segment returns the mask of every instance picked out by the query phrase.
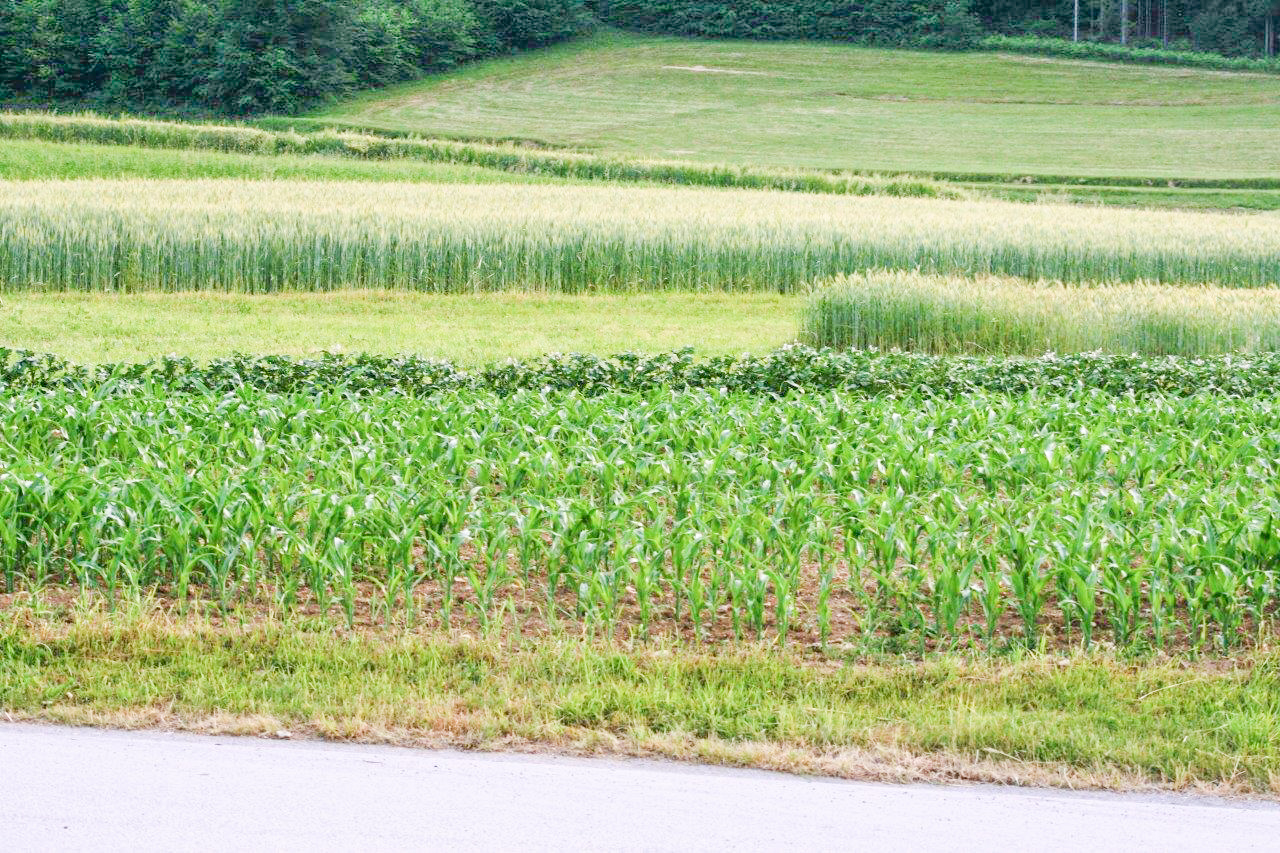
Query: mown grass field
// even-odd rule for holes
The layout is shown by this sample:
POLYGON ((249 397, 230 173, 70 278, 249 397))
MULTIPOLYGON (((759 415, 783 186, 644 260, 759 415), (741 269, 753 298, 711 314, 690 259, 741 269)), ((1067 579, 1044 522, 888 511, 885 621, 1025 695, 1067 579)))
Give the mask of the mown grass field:
POLYGON ((689 346, 706 355, 765 352, 793 340, 803 299, 773 294, 678 294, 575 297, 531 294, 452 296, 380 291, 350 291, 337 294, 46 294, 12 293, 0 296, 0 342, 7 346, 54 353, 81 363, 137 361, 173 354, 204 360, 237 352, 313 356, 321 352, 415 353, 470 365, 555 352, 610 353, 620 349, 659 353, 689 346))
POLYGON ((314 114, 316 119, 398 131, 492 138, 523 138, 634 155, 764 165, 904 171, 1185 178, 1280 177, 1280 81, 1272 77, 993 54, 944 54, 872 50, 833 45, 712 42, 605 34, 588 40, 369 93, 314 114))

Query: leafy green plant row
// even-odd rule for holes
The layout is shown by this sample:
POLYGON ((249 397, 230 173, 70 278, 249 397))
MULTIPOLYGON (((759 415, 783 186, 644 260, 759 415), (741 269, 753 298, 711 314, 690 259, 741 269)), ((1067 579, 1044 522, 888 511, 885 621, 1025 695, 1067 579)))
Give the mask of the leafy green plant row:
POLYGON ((870 273, 842 277, 813 296, 805 312, 803 338, 816 346, 899 349, 935 353, 1035 354, 1096 351, 1193 356, 1234 352, 1271 352, 1280 350, 1280 291, 1268 288, 1251 289, 1195 288, 1134 284, 1086 288, 999 278, 966 278, 900 273, 870 273))
POLYGON ((28 393, 0 396, 0 586, 11 591, 74 584, 116 598, 162 590, 182 602, 197 594, 223 607, 265 599, 286 614, 308 607, 354 616, 357 603, 372 599, 375 618, 504 625, 528 619, 612 631, 847 641, 899 651, 1006 645, 1224 650, 1274 639, 1280 564, 1275 518, 1280 511, 1280 402, 1274 395, 1252 399, 976 394, 952 400, 860 398, 829 394, 776 401, 710 391, 505 396, 467 391, 426 401, 403 396, 279 395, 243 388, 227 395, 28 393))
POLYGON ((1098 391, 1113 395, 1267 397, 1280 388, 1280 353, 1192 358, 1087 353, 1020 358, 941 356, 904 352, 842 351, 794 345, 763 355, 696 357, 690 349, 660 354, 625 353, 609 357, 584 354, 550 355, 538 359, 505 361, 469 372, 449 362, 410 355, 395 356, 326 354, 318 358, 237 355, 200 363, 174 356, 148 362, 83 366, 52 355, 0 347, 0 387, 7 395, 29 391, 73 391, 118 394, 225 394, 247 389, 270 393, 373 395, 387 393, 416 397, 453 392, 490 392, 505 396, 526 392, 578 392, 588 395, 698 389, 771 396, 839 391, 852 396, 949 398, 975 393, 1068 393, 1098 391))
POLYGON ((1280 60, 1273 58, 1239 56, 1231 57, 1209 52, 1175 50, 1147 47, 1133 47, 1119 44, 1087 41, 1073 42, 1067 39, 1027 36, 996 35, 984 36, 978 45, 983 49, 1068 58, 1184 66, 1219 70, 1280 73, 1280 60))
POLYGON ((397 288, 436 293, 504 292, 796 291, 834 275, 871 269, 901 269, 960 275, 990 274, 1091 283, 1130 281, 1258 287, 1280 282, 1280 220, 1274 217, 874 196, 853 197, 735 189, 585 185, 464 185, 322 182, 85 180, 0 182, 0 290, 307 292, 352 288, 397 288))
POLYGON ((966 192, 935 180, 907 175, 887 176, 692 163, 674 160, 643 160, 564 150, 542 150, 524 145, 394 136, 331 128, 305 120, 264 121, 263 125, 284 125, 284 130, 260 126, 205 124, 129 118, 109 118, 90 114, 54 114, 30 112, 0 112, 0 138, 253 154, 258 155, 327 155, 369 160, 410 160, 471 165, 509 172, 588 180, 785 190, 838 194, 962 198, 966 192), (297 132, 292 125, 309 128, 309 132, 297 132))

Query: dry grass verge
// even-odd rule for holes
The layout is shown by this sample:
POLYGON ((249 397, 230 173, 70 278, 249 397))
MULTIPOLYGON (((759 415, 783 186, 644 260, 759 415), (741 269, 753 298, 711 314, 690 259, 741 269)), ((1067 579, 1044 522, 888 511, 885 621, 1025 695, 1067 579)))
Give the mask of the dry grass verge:
POLYGON ((699 647, 682 644, 604 642, 562 634, 533 639, 425 629, 344 629, 327 620, 258 618, 238 625, 180 616, 154 602, 111 611, 83 602, 69 607, 12 603, 0 614, 0 714, 8 719, 216 733, 307 736, 369 743, 661 757, 880 781, 988 782, 1085 788, 1191 790, 1221 795, 1280 796, 1280 657, 1261 649, 1228 661, 1125 660, 1106 656, 935 656, 918 663, 895 660, 843 661, 746 644, 699 647))

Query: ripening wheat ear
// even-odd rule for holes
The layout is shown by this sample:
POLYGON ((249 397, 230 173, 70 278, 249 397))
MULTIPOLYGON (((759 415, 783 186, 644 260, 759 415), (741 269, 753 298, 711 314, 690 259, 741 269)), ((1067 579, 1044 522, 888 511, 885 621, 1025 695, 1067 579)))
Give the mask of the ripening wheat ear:
POLYGON ((515 290, 563 292, 693 290, 796 291, 833 275, 877 268, 1097 282, 1213 283, 1223 287, 1262 287, 1280 279, 1280 218, 905 198, 855 197, 764 191, 602 186, 370 184, 329 182, 175 181, 0 182, 0 286, 7 289, 309 291, 354 287, 384 287, 455 293, 515 290))

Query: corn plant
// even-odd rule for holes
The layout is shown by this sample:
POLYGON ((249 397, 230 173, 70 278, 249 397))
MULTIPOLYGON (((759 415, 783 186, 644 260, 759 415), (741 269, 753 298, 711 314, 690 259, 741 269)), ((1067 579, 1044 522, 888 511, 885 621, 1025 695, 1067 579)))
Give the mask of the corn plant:
POLYGON ((950 397, 852 395, 838 390, 794 395, 783 404, 768 396, 710 388, 580 392, 466 389, 435 395, 257 390, 176 394, 155 383, 128 390, 107 386, 16 390, 0 395, 0 577, 7 591, 70 584, 114 599, 150 591, 224 608, 264 600, 286 610, 321 609, 346 622, 368 618, 498 628, 534 614, 545 624, 645 635, 676 631, 707 642, 726 636, 871 646, 918 653, 931 647, 1114 643, 1124 648, 1223 650, 1273 637, 1277 603, 1275 515, 1280 511, 1280 402, 1272 395, 1135 396, 1076 389, 976 392, 950 397))

